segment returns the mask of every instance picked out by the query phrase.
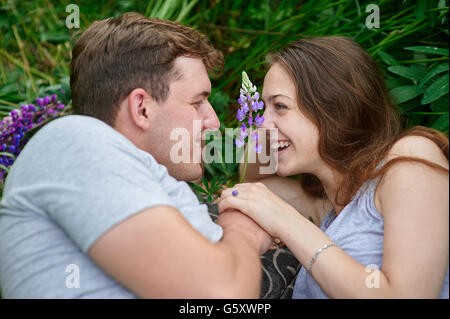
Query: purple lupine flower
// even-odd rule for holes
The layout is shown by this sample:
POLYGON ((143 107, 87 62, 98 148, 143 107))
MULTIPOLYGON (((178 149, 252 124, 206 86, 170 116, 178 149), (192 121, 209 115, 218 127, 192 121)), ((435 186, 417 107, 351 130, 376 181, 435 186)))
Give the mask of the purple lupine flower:
POLYGON ((239 121, 243 121, 245 119, 245 115, 244 110, 243 112, 241 108, 239 109, 238 110, 237 114, 237 118, 239 121))
MULTIPOLYGON (((241 107, 238 109, 237 116, 238 120, 241 122, 246 118, 248 112, 248 121, 247 121, 250 130, 255 129, 251 137, 253 141, 258 141, 258 134, 256 128, 261 126, 265 118, 257 112, 264 108, 264 103, 261 101, 259 101, 260 95, 256 88, 250 81, 246 73, 243 71, 242 78, 242 86, 240 90, 240 95, 238 99, 238 102, 241 107), (254 114, 256 116, 254 119, 254 114)), ((247 128, 243 128, 241 125, 241 133, 238 140, 235 141, 235 143, 239 148, 245 144, 245 138, 248 137, 247 128)), ((263 146, 257 144, 254 149, 260 152, 263 146)))
POLYGON ((248 102, 245 102, 242 107, 242 108, 245 113, 245 114, 249 111, 249 107, 248 102))
POLYGON ((258 110, 262 110, 264 107, 264 102, 263 101, 259 101, 258 106, 258 110))
POLYGON ((40 108, 36 108, 34 104, 22 105, 18 108, 11 111, 8 116, 4 117, 0 123, 0 152, 9 153, 14 156, 14 158, 8 155, 0 155, 0 162, 4 167, 0 168, 0 183, 3 183, 9 166, 13 164, 15 159, 19 154, 30 138, 24 134, 32 129, 38 124, 58 115, 59 111, 65 108, 65 105, 57 101, 57 96, 55 94, 42 98, 38 97, 35 102, 40 108))
POLYGON ((264 116, 261 116, 258 114, 255 119, 255 124, 257 127, 261 127, 263 122, 264 122, 264 116))
POLYGON ((254 112, 258 111, 258 102, 252 100, 251 103, 252 111, 254 112))
POLYGON ((42 98, 37 98, 36 100, 36 104, 41 107, 44 106, 44 99, 42 98))
POLYGON ((262 150, 262 145, 260 144, 256 144, 254 148, 256 153, 260 153, 262 150))
POLYGON ((257 141, 258 139, 258 134, 256 129, 251 135, 253 136, 251 136, 253 141, 257 141))
POLYGON ((45 96, 43 100, 43 103, 44 105, 48 105, 51 101, 51 97, 49 96, 45 96))
POLYGON ((245 103, 247 99, 246 96, 245 96, 242 94, 241 93, 239 99, 238 97, 238 102, 241 106, 245 103))
POLYGON ((243 124, 240 129, 241 129, 241 131, 240 136, 244 139, 248 136, 247 129, 244 123, 241 124, 243 124))
POLYGON ((240 135, 238 140, 235 140, 235 142, 236 146, 240 148, 241 147, 245 144, 245 142, 243 138, 242 139, 242 135, 241 137, 240 135))

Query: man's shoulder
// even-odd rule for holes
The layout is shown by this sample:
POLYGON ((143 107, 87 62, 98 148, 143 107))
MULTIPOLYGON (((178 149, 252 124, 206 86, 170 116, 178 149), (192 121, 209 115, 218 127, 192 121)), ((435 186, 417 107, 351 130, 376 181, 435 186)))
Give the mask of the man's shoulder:
POLYGON ((91 156, 96 155, 101 157, 101 154, 115 152, 129 153, 138 152, 134 144, 128 139, 108 124, 98 119, 89 116, 77 115, 68 115, 53 120, 37 131, 24 148, 23 153, 31 153, 41 154, 45 152, 47 157, 56 155, 61 156, 65 154, 75 155, 78 157, 85 153, 91 156))
POLYGON ((65 177, 68 179, 82 177, 90 180, 94 178, 113 178, 110 176, 121 176, 125 174, 138 174, 150 167, 149 156, 138 149, 127 138, 105 123, 92 117, 76 115, 70 115, 53 120, 40 129, 28 142, 16 160, 8 176, 9 180, 13 177, 40 180, 46 180, 65 177))
POLYGON ((77 138, 80 137, 90 136, 92 138, 93 134, 110 135, 112 136, 120 134, 103 121, 89 116, 79 115, 68 115, 53 120, 40 129, 36 134, 36 136, 43 135, 50 135, 54 137, 60 136, 77 138))

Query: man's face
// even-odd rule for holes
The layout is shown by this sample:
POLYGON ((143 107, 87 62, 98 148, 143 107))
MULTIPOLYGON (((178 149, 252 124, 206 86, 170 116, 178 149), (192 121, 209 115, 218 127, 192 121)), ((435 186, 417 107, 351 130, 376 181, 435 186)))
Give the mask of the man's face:
POLYGON ((170 175, 179 180, 189 181, 201 178, 203 172, 201 158, 202 133, 206 130, 219 130, 220 124, 216 114, 208 100, 211 89, 211 84, 205 67, 201 59, 181 56, 174 60, 174 68, 179 75, 170 84, 169 95, 165 102, 160 103, 152 110, 155 114, 151 118, 151 125, 148 132, 149 136, 147 151, 151 153, 159 163, 166 166, 170 175), (185 158, 182 162, 176 163, 180 157, 185 158), (182 132, 189 133, 181 137, 182 132))

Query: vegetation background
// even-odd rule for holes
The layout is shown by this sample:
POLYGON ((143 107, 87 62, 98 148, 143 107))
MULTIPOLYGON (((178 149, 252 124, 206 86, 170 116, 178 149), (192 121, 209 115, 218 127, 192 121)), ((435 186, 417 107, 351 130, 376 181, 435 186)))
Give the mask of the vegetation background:
MULTIPOLYGON (((35 103, 36 98, 55 93, 62 102, 70 106, 69 65, 71 58, 71 36, 79 30, 66 28, 66 7, 72 3, 78 5, 80 12, 80 30, 86 29, 94 20, 107 18, 131 11, 138 12, 146 16, 174 20, 193 27, 208 35, 213 44, 225 54, 225 73, 213 79, 213 90, 210 100, 220 119, 222 134, 225 127, 236 127, 238 122, 235 117, 242 71, 246 70, 260 91, 266 69, 264 60, 267 53, 281 48, 297 38, 324 35, 344 35, 352 38, 362 45, 378 63, 383 72, 394 99, 399 105, 407 126, 423 125, 435 128, 448 134, 449 122, 449 101, 448 0, 368 0, 314 0, 302 1, 280 0, 238 0, 234 1, 214 0, 154 0, 144 1, 122 0, 118 1, 42 0, 28 1, 0 0, 0 119, 10 115, 11 110, 17 109, 23 104, 35 103), (379 8, 379 28, 368 29, 366 20, 372 12, 365 12, 370 4, 376 4, 379 8)), ((236 183, 238 163, 213 163, 205 165, 205 177, 203 187, 193 186, 199 197, 211 200, 223 184, 236 183)))

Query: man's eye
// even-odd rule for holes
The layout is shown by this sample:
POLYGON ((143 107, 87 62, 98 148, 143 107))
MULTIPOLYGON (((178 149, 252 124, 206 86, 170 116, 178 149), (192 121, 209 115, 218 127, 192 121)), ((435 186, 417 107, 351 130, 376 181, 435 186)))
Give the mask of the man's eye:
POLYGON ((197 102, 192 103, 192 104, 196 109, 199 108, 202 103, 201 101, 197 102))

